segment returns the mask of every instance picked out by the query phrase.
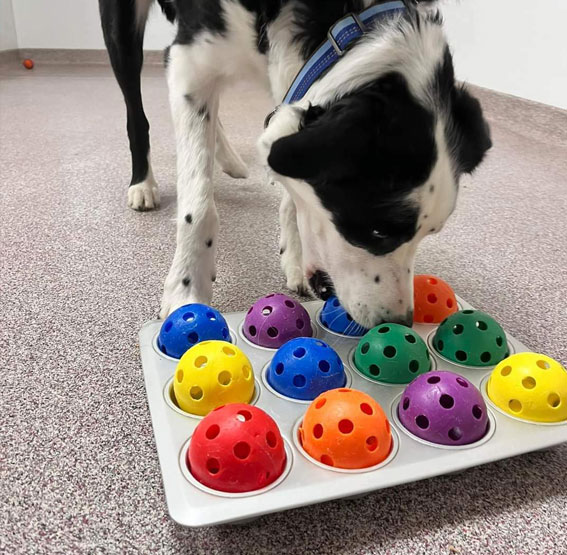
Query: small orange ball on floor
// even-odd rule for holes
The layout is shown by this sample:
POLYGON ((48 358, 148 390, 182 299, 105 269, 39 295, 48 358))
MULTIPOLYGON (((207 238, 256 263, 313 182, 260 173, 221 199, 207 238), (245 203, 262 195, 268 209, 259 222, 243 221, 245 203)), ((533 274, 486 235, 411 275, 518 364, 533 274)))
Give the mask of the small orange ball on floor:
POLYGON ((25 68, 28 69, 33 69, 34 65, 34 64, 33 60, 29 59, 24 59, 22 63, 25 68))

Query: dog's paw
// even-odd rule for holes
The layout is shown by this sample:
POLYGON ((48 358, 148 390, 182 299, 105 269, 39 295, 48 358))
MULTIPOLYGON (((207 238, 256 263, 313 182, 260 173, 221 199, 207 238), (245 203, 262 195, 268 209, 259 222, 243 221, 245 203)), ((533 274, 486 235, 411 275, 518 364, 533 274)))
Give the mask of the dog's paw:
POLYGON ((160 199, 159 190, 157 184, 153 178, 149 178, 144 181, 135 185, 130 186, 128 190, 128 206, 134 210, 139 211, 148 211, 159 207, 160 199))
POLYGON ((310 290, 308 282, 301 267, 296 263, 294 262, 293 257, 287 256, 283 253, 281 261, 281 266, 286 278, 286 287, 290 290, 302 296, 310 297, 310 290))
POLYGON ((249 171, 247 166, 239 157, 229 160, 224 160, 221 162, 221 166, 224 173, 235 179, 246 179, 249 175, 249 171))

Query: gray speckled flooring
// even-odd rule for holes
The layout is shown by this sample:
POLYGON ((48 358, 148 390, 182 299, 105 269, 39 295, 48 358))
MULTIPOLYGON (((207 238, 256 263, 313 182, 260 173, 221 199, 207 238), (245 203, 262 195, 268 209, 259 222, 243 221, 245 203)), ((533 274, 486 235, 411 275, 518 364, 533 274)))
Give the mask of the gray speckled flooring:
MULTIPOLYGON (((38 65, 33 72, 6 65, 0 67, 0 340, 2 409, 0 553, 274 553, 503 554, 567 554, 567 445, 445 477, 383 491, 358 500, 345 500, 265 517, 248 526, 193 530, 179 528, 167 515, 136 342, 139 327, 157 313, 162 284, 174 247, 174 147, 162 69, 147 67, 144 78, 145 103, 152 128, 152 154, 156 176, 162 187, 163 206, 159 212, 140 214, 127 210, 125 199, 130 164, 125 132, 125 113, 118 88, 106 66, 38 65)), ((474 177, 463 180, 458 211, 442 233, 423 242, 417 270, 441 275, 468 301, 494 315, 514 335, 535 349, 566 362, 567 113, 479 90, 493 130, 495 149, 474 177)), ((245 309, 256 297, 285 286, 278 267, 276 218, 279 192, 264 183, 262 170, 254 165, 250 178, 243 183, 218 175, 217 198, 223 226, 215 304, 224 311, 245 309)), ((224 99, 224 126, 247 162, 255 161, 254 141, 271 103, 264 96, 244 87, 236 97, 224 99)))

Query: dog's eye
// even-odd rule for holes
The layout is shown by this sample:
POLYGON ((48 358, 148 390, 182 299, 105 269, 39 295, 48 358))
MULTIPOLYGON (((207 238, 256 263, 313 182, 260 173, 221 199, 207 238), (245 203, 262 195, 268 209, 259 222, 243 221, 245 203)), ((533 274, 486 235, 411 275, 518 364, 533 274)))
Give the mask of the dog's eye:
POLYGON ((374 239, 383 240, 388 238, 388 235, 384 233, 378 229, 373 229, 372 232, 372 236, 374 239))

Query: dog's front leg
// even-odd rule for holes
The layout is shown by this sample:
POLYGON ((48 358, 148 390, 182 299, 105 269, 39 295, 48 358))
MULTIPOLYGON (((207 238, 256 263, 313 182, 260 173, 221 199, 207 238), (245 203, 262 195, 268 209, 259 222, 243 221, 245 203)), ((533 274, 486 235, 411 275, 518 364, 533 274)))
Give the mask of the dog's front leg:
POLYGON ((215 279, 215 254, 218 236, 219 222, 213 194, 213 176, 218 107, 218 92, 215 78, 194 59, 195 53, 190 45, 173 45, 170 51, 170 64, 168 70, 168 79, 170 102, 177 144, 177 193, 178 199, 177 222, 177 243, 173 262, 165 282, 160 317, 165 317, 178 307, 191 302, 210 303, 212 299, 212 283, 215 279))
POLYGON ((302 246, 297 223, 297 216, 295 204, 292 198, 285 188, 280 206, 280 241, 281 267, 287 280, 287 288, 302 295, 309 295, 309 286, 303 270, 302 250, 302 246))

